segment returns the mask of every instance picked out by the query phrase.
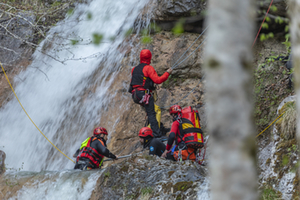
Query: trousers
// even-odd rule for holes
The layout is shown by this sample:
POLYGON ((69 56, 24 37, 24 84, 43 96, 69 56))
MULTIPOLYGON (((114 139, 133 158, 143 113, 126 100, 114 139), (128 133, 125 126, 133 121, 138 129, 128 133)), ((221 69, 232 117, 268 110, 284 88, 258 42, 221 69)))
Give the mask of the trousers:
POLYGON ((140 103, 139 103, 141 99, 142 99, 145 94, 145 91, 143 91, 135 90, 132 95, 132 97, 135 103, 139 104, 145 108, 151 128, 153 132, 153 136, 156 137, 161 137, 161 134, 156 117, 156 115, 154 105, 154 99, 152 95, 151 96, 148 104, 140 103))

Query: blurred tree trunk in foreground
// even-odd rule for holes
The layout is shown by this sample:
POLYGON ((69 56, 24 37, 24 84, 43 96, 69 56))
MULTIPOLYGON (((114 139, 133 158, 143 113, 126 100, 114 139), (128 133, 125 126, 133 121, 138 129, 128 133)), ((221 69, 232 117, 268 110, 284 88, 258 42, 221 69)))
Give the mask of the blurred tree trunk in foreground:
MULTIPOLYGON (((293 56, 292 63, 294 70, 294 74, 295 78, 294 83, 297 99, 297 114, 298 112, 297 121, 297 132, 296 136, 298 141, 298 146, 300 146, 300 4, 299 0, 290 0, 289 3, 289 12, 291 20, 290 25, 291 40, 292 48, 292 52, 293 56)), ((298 177, 300 174, 300 168, 299 166, 298 173, 298 177)))
POLYGON ((208 127, 211 139, 210 152, 210 164, 211 190, 212 200, 253 200, 258 198, 257 191, 257 175, 255 163, 256 156, 255 137, 252 116, 253 107, 252 96, 252 76, 253 72, 251 46, 254 39, 254 31, 253 33, 255 12, 254 7, 255 1, 251 0, 210 0, 209 4, 207 25, 209 25, 209 30, 207 34, 208 39, 206 47, 205 64, 207 83, 207 105, 208 127))

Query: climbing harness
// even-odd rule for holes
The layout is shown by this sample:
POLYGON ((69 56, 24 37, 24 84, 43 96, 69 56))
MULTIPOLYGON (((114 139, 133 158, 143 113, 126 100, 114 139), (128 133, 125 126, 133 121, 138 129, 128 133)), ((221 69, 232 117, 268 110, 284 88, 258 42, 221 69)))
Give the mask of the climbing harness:
POLYGON ((151 90, 147 89, 146 88, 145 93, 142 98, 139 102, 140 104, 147 105, 149 104, 149 100, 151 96, 150 91, 151 90))
POLYGON ((9 80, 3 67, 1 63, 0 62, 1 67, 6 78, 9 84, 9 85, 15 96, 20 105, 27 116, 33 124, 38 130, 46 139, 50 144, 54 147, 62 154, 67 158, 74 163, 76 162, 74 161, 65 154, 52 143, 43 133, 37 126, 30 117, 24 108, 16 94, 9 80))

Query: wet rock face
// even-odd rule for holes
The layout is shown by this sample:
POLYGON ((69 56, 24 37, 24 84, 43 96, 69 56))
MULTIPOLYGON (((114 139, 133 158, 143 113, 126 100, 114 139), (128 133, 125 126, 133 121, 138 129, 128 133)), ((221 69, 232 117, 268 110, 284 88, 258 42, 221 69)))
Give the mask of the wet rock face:
POLYGON ((12 17, 5 16, 0 19, 0 23, 7 28, 0 28, 0 46, 5 47, 4 49, 0 47, 0 59, 4 66, 6 70, 11 70, 12 66, 24 58, 28 59, 28 58, 32 53, 33 47, 29 45, 25 41, 31 43, 33 40, 34 29, 33 25, 36 19, 34 15, 30 13, 17 13, 18 16, 12 17))
POLYGON ((202 10, 204 10, 206 4, 205 0, 204 1, 198 0, 172 0, 174 1, 166 0, 158 0, 157 3, 157 10, 155 11, 155 15, 156 19, 161 20, 172 20, 177 19, 181 17, 187 17, 192 16, 199 15, 202 10))
MULTIPOLYGON (((261 171, 259 178, 260 186, 263 187, 266 185, 270 185, 273 189, 279 192, 282 199, 296 199, 296 197, 299 197, 299 174, 296 173, 297 168, 297 162, 299 162, 299 147, 295 138, 294 137, 285 137, 287 134, 286 129, 288 128, 286 125, 284 130, 281 126, 285 126, 283 122, 280 121, 287 117, 284 116, 278 120, 273 130, 272 138, 270 142, 265 141, 264 140, 265 144, 261 144, 259 149, 258 158, 259 167, 261 171)), ((278 114, 280 114, 286 109, 288 108, 284 108, 295 101, 295 96, 289 96, 283 100, 280 104, 278 108, 278 114)), ((296 123, 292 123, 291 120, 289 126, 295 126, 296 123)), ((291 109, 287 112, 291 115, 291 109)), ((292 130, 297 131, 294 127, 292 130)))
POLYGON ((2 151, 0 149, 0 175, 5 172, 5 162, 6 154, 2 151))
POLYGON ((94 191, 90 199, 92 200, 101 199, 149 199, 153 198, 164 199, 188 199, 197 199, 197 193, 206 176, 206 170, 199 165, 191 162, 187 162, 179 163, 159 158, 156 156, 142 155, 144 156, 134 157, 117 165, 113 165, 109 167, 104 171, 99 179, 94 191))
POLYGON ((203 23, 204 17, 203 11, 206 10, 206 0, 157 0, 154 4, 153 12, 153 16, 152 18, 155 23, 164 30, 169 31, 173 28, 180 19, 184 19, 183 27, 185 31, 190 32, 198 33, 202 32, 202 28, 201 24, 203 23))

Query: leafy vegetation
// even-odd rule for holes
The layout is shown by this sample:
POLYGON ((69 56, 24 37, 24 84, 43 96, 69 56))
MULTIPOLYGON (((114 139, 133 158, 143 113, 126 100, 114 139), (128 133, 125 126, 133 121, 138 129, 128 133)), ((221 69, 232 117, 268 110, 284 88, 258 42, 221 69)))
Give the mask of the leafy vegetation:
POLYGON ((289 139, 293 139, 295 135, 296 131, 297 116, 297 112, 295 102, 288 102, 279 110, 279 114, 285 113, 283 115, 276 123, 278 130, 281 135, 281 137, 287 140, 289 139))
POLYGON ((261 199, 262 200, 281 200, 281 196, 280 192, 275 191, 272 187, 268 186, 267 186, 262 190, 261 199))

